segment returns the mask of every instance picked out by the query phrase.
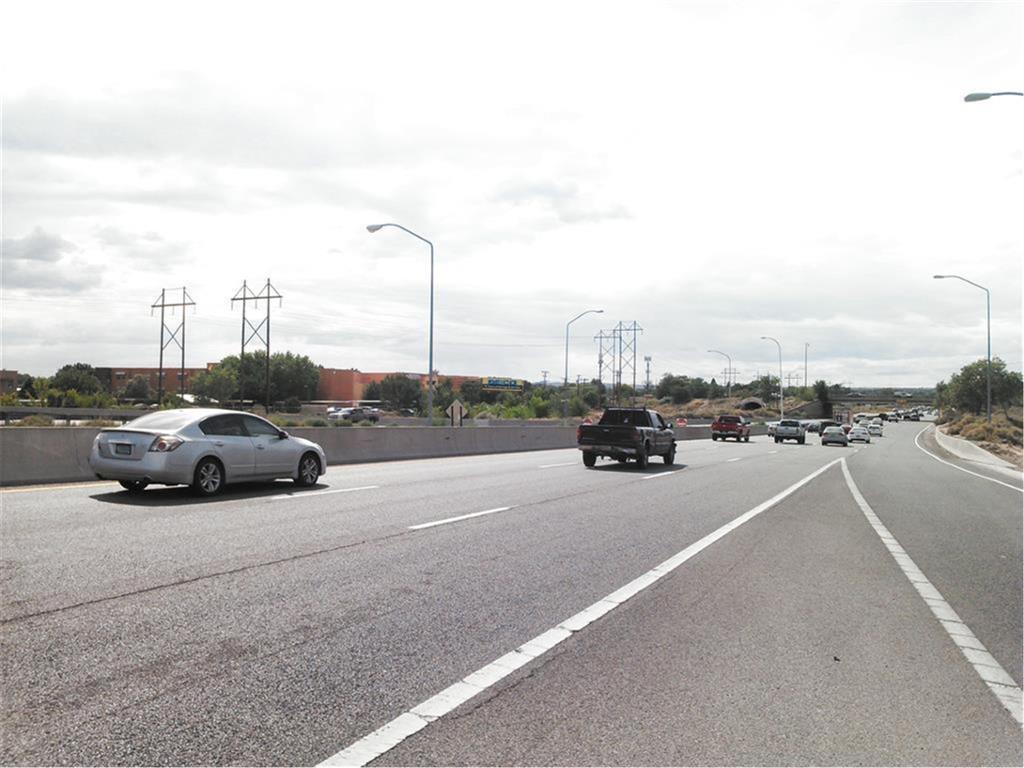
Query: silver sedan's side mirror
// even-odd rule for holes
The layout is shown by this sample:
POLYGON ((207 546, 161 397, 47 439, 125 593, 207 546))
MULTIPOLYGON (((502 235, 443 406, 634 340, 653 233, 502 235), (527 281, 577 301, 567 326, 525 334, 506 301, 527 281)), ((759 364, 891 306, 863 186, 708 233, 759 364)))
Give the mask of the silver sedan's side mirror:
POLYGON ((278 434, 279 439, 286 439, 289 437, 289 433, 283 430, 280 430, 278 434))

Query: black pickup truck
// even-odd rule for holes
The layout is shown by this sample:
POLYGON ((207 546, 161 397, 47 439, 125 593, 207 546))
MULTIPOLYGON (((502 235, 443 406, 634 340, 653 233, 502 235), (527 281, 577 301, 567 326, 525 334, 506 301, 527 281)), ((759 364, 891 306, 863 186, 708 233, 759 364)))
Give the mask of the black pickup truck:
POLYGON ((593 468, 598 457, 609 457, 621 462, 634 458, 639 468, 645 468, 651 456, 660 455, 669 466, 675 462, 676 441, 672 428, 657 412, 642 408, 607 408, 597 425, 581 425, 577 430, 577 441, 585 466, 593 468))

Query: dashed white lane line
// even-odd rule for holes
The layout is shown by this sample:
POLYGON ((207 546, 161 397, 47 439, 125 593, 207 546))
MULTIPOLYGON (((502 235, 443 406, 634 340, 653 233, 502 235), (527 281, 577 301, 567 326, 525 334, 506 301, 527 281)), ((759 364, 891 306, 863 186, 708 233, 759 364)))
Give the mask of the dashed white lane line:
POLYGON ((408 530, 418 530, 442 525, 450 523, 491 514, 506 511, 515 508, 515 505, 491 509, 473 513, 420 524, 411 526, 408 526, 408 530))
POLYGON ((863 497, 855 483, 844 459, 842 463, 842 470, 848 487, 861 510, 901 569, 924 600, 947 633, 985 683, 1019 724, 1024 724, 1024 705, 1021 688, 992 655, 920 570, 880 520, 863 497))
POLYGON ((550 468, 570 466, 575 466, 580 462, 568 462, 552 464, 542 465, 539 466, 540 469, 545 469, 550 468))
POLYGON ((295 499, 359 491, 368 490, 379 488, 378 485, 365 486, 339 489, 331 489, 320 491, 301 491, 266 497, 270 500, 280 500, 295 499))
POLYGON ((727 460, 726 463, 729 463, 741 460, 742 457, 735 457, 727 460))
POLYGON ((925 453, 934 459, 953 468, 982 479, 1001 485, 1019 492, 1024 493, 1024 488, 1018 487, 990 477, 974 472, 942 459, 937 456, 926 449, 920 444, 919 439, 924 432, 933 427, 930 425, 920 431, 915 437, 915 445, 925 453))
POLYGON ((677 553, 654 568, 571 617, 452 685, 320 763, 319 766, 363 766, 387 752, 431 723, 492 686, 516 670, 543 654, 647 588, 720 539, 746 522, 775 505, 842 460, 836 458, 779 493, 677 553))
POLYGON ((768 452, 770 454, 776 454, 780 451, 777 450, 773 450, 768 452))
POLYGON ((641 478, 643 480, 650 480, 670 476, 677 473, 682 470, 672 470, 674 471, 661 472, 657 474, 651 475, 647 475, 641 478))

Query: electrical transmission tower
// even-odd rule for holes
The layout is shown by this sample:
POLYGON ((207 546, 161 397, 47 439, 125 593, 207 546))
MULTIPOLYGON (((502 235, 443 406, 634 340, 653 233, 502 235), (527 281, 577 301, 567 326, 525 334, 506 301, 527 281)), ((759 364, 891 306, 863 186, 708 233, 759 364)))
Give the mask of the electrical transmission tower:
POLYGON ((543 381, 543 385, 546 389, 548 382, 548 380, 549 370, 542 370, 543 381))
POLYGON ((616 357, 618 344, 618 332, 615 328, 610 331, 602 330, 593 338, 599 342, 598 361, 598 389, 600 395, 607 372, 614 391, 615 385, 616 357))
MULTIPOLYGON (((619 352, 618 357, 617 388, 621 394, 623 372, 627 371, 632 375, 632 389, 634 396, 636 389, 636 367, 637 333, 644 331, 634 320, 629 326, 620 321, 617 327, 619 352)), ((618 403, 618 394, 616 399, 618 403)))
POLYGON ((231 301, 232 310, 236 301, 242 304, 241 349, 239 364, 239 396, 241 400, 244 395, 243 383, 245 366, 244 357, 247 344, 255 338, 265 345, 265 407, 268 414, 270 410, 270 348, 271 300, 278 299, 280 308, 282 297, 272 285, 269 278, 259 294, 248 288, 246 280, 231 301), (250 301, 255 303, 258 310, 260 301, 266 301, 266 315, 256 326, 247 318, 246 307, 250 301))
MULTIPOLYGON (((178 385, 178 395, 180 399, 184 393, 185 373, 185 320, 186 308, 190 306, 194 307, 195 303, 187 292, 186 287, 181 287, 181 301, 168 303, 167 298, 167 289, 162 289, 159 300, 151 305, 151 317, 155 309, 159 308, 161 321, 158 387, 158 404, 162 403, 164 390, 164 351, 172 342, 178 345, 181 351, 181 364, 178 385), (171 309, 173 315, 177 307, 182 307, 181 323, 173 330, 166 325, 166 310, 171 309), (170 334, 165 342, 165 332, 170 334)), ((179 289, 169 289, 175 292, 179 289)))

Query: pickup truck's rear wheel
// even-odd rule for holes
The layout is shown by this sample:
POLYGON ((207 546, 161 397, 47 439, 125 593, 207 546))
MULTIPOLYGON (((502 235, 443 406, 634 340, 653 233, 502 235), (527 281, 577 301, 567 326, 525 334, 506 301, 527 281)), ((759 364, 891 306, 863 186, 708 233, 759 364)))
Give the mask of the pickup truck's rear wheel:
POLYGON ((588 452, 583 452, 582 456, 583 464, 587 467, 594 467, 596 463, 597 458, 596 454, 588 452))
POLYGON ((676 447, 673 445, 668 453, 666 453, 663 457, 664 462, 666 465, 670 465, 674 464, 676 447))
POLYGON ((647 468, 649 461, 646 445, 638 449, 636 457, 636 461, 639 468, 643 469, 647 468))
POLYGON ((744 436, 743 441, 745 442, 749 442, 750 438, 750 435, 748 434, 744 436))
POLYGON ((718 437, 716 436, 718 435, 712 434, 712 439, 713 441, 717 441, 718 437))

